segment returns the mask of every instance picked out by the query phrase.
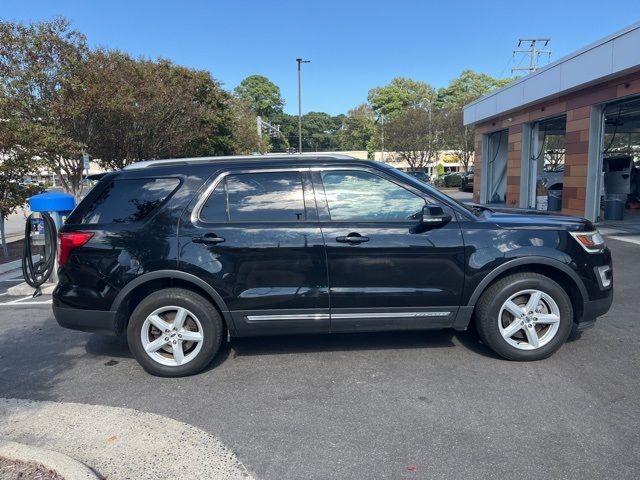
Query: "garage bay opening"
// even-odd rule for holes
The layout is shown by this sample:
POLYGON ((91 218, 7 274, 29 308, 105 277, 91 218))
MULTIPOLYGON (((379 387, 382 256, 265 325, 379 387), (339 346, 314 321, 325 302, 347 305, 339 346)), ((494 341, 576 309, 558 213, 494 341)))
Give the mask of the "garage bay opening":
POLYGON ((622 221, 634 223, 640 223, 640 98, 636 97, 632 99, 607 105, 604 110, 604 130, 602 150, 602 161, 600 185, 600 218, 609 221, 622 221))
POLYGON ((489 134, 484 137, 485 143, 485 149, 487 161, 482 163, 482 171, 481 178, 482 184, 480 203, 500 204, 505 202, 507 187, 507 168, 508 146, 508 129, 498 131, 489 134))
POLYGON ((523 165, 522 174, 528 177, 527 207, 538 210, 557 211, 562 210, 562 197, 565 166, 566 122, 566 115, 543 120, 531 125, 531 137, 529 154, 526 158, 528 165, 523 165))

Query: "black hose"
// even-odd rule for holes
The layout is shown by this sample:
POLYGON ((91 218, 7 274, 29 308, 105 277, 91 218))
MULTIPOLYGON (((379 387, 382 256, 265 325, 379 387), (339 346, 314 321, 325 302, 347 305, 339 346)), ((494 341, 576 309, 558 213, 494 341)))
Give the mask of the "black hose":
POLYGON ((32 257, 31 232, 32 224, 31 219, 34 214, 32 214, 28 217, 25 228, 25 235, 22 262, 22 270, 24 278, 27 284, 36 289, 34 296, 39 294, 39 287, 46 282, 51 275, 55 267, 56 252, 57 248, 57 233, 55 224, 51 216, 47 212, 40 213, 44 223, 45 242, 43 254, 39 260, 34 263, 32 257))

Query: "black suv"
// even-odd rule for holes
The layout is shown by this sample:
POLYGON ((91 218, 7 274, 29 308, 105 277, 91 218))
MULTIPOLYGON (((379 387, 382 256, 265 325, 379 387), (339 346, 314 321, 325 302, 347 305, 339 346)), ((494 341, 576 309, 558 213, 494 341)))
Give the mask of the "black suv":
POLYGON ((610 308, 613 293, 611 255, 593 224, 581 218, 525 212, 505 212, 461 204, 415 178, 377 162, 317 154, 274 157, 228 157, 141 162, 103 177, 72 213, 59 233, 59 283, 53 295, 53 311, 59 324, 68 328, 127 336, 132 353, 145 370, 155 375, 178 376, 196 373, 210 363, 225 337, 304 333, 350 332, 449 328, 464 330, 473 324, 482 340, 501 356, 513 360, 538 360, 549 356, 563 344, 573 328, 585 329, 610 308))

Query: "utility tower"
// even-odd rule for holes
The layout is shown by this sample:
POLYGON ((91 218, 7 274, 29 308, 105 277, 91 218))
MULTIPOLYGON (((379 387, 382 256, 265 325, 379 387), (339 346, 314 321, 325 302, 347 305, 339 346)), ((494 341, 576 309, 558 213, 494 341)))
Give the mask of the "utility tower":
POLYGON ((525 54, 525 56, 529 56, 529 67, 515 67, 511 69, 512 73, 520 71, 524 71, 528 73, 531 73, 537 70, 538 66, 538 60, 540 55, 547 55, 547 60, 549 60, 552 52, 550 49, 543 49, 549 45, 550 39, 548 38, 519 38, 517 48, 513 50, 513 55, 520 54, 525 54), (528 46, 528 48, 521 48, 524 46, 528 46))

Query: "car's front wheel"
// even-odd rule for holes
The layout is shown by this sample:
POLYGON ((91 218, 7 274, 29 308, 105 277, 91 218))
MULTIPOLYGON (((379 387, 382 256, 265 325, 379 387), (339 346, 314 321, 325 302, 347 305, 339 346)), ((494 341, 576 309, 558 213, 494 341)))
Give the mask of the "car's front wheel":
POLYGON ((489 287, 480 298, 476 310, 476 324, 481 340, 498 354, 506 359, 523 361, 547 358, 562 346, 571 332, 573 321, 573 311, 571 301, 564 289, 557 283, 546 276, 535 273, 519 273, 506 276, 489 287))
POLYGON ((127 330, 127 337, 130 348, 135 358, 147 372, 157 376, 174 377, 191 375, 199 372, 209 364, 219 349, 223 333, 223 324, 219 314, 213 305, 200 295, 189 290, 174 288, 169 288, 154 292, 141 301, 132 313, 127 330))

